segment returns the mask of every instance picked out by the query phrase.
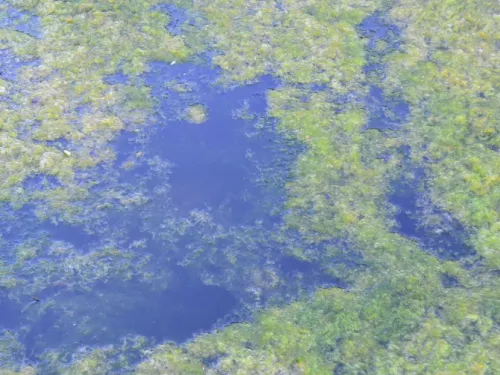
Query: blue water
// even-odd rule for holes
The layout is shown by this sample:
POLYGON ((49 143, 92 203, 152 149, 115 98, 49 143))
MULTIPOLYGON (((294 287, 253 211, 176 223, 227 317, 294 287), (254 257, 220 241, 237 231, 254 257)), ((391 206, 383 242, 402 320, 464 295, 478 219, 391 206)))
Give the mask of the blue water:
POLYGON ((469 242, 469 238, 465 229, 459 221, 443 210, 433 205, 425 195, 425 171, 421 169, 415 169, 412 178, 407 181, 399 181, 394 183, 392 193, 389 197, 389 202, 397 208, 395 219, 397 224, 396 231, 402 235, 418 242, 422 248, 443 260, 457 260, 475 255, 475 251, 469 242), (432 224, 426 224, 427 218, 433 218, 432 224))
POLYGON ((156 5, 155 9, 168 13, 171 19, 167 27, 169 32, 174 35, 180 35, 182 31, 183 24, 189 19, 185 10, 172 4, 161 4, 157 6, 156 5))
MULTIPOLYGON (((390 52, 400 48, 400 31, 397 26, 389 23, 383 18, 381 14, 374 14, 364 19, 357 29, 359 34, 363 37, 368 39, 367 47, 368 57, 368 62, 364 67, 364 71, 369 78, 375 78, 374 81, 385 80, 385 65, 383 61, 383 56, 390 52), (377 44, 381 42, 385 42, 385 48, 377 48, 377 44)), ((402 128, 409 118, 410 111, 409 104, 400 99, 386 96, 380 87, 372 83, 368 88, 368 94, 365 99, 364 103, 369 116, 367 123, 364 127, 363 131, 374 129, 381 131, 398 130, 402 128)))
POLYGON ((6 80, 13 81, 17 78, 18 70, 24 66, 36 66, 40 64, 40 60, 25 60, 21 59, 17 56, 9 49, 0 49, 0 78, 6 80))
MULTIPOLYGON (((388 43, 387 49, 395 49, 400 48, 400 39, 398 38, 401 32, 397 26, 386 21, 381 13, 376 13, 365 18, 358 27, 358 32, 364 37, 369 39, 367 46, 368 50, 374 50, 377 46, 377 42, 384 41, 388 43)), ((380 52, 387 53, 387 50, 380 52)))
MULTIPOLYGON (((0 14, 0 28, 12 29, 26 34, 36 38, 40 38, 42 37, 40 21, 37 17, 25 11, 21 11, 8 5, 6 9, 5 14, 0 14)), ((0 5, 4 5, 7 3, 3 0, 0 0, 0 5)))
MULTIPOLYGON (((294 161, 304 147, 292 145, 277 133, 274 122, 264 116, 267 109, 266 91, 279 85, 270 75, 249 86, 222 88, 216 84, 219 74, 216 69, 190 64, 168 64, 152 63, 150 71, 143 77, 157 103, 152 123, 140 133, 124 132, 113 144, 118 156, 113 165, 103 165, 93 171, 79 171, 76 177, 83 182, 90 178, 101 182, 92 189, 88 201, 74 203, 74 207, 83 210, 82 215, 67 222, 65 218, 36 202, 17 211, 3 208, 13 222, 11 227, 3 226, 4 237, 11 247, 33 237, 42 246, 36 260, 27 262, 19 276, 41 287, 33 290, 41 301, 32 304, 32 293, 19 292, 16 301, 4 294, 0 299, 3 307, 0 328, 28 327, 20 337, 33 359, 49 347, 66 347, 74 350, 81 345, 99 345, 116 342, 127 334, 144 335, 159 342, 166 340, 184 341, 199 333, 234 320, 247 297, 242 292, 250 283, 229 269, 224 256, 225 249, 231 249, 241 260, 239 267, 251 267, 278 262, 282 257, 280 247, 273 248, 266 232, 280 222, 280 209, 284 201, 284 183, 294 161), (131 281, 124 281, 112 275, 102 278, 97 275, 108 265, 119 269, 119 264, 111 258, 77 272, 64 259, 52 254, 53 243, 71 249, 71 258, 114 245, 135 255, 130 262, 145 262, 145 269, 134 269, 131 281), (128 194, 141 193, 150 200, 140 208, 114 206, 102 211, 92 208, 100 203, 108 203, 106 196, 112 189, 128 194), (183 119, 183 109, 192 104, 201 104, 208 109, 207 121, 202 124, 193 124, 183 119), (192 210, 209 213, 214 223, 176 231, 189 220, 192 210), (144 153, 137 168, 129 171, 118 168, 138 152, 144 153), (190 86, 187 93, 179 93, 165 84, 173 81, 190 86), (39 261, 58 264, 51 275, 41 275, 45 272, 39 261), (33 216, 35 208, 47 213, 51 219, 41 223, 33 216), (151 272, 158 280, 150 284, 142 281, 144 271, 151 272), (190 260, 200 247, 207 252, 198 259, 190 260), (216 285, 205 285, 206 278, 213 278, 216 285), (249 250, 269 247, 260 254, 249 250), (142 243, 141 249, 132 248, 136 242, 142 243), (165 186, 167 193, 158 193, 165 186), (37 274, 48 279, 40 281, 37 274), (252 227, 257 220, 260 226, 252 227), (160 161, 153 165, 150 160, 160 161)), ((299 293, 304 283, 331 285, 337 282, 315 267, 295 270, 285 259, 276 265, 285 280, 294 280, 299 272, 303 281, 289 287, 291 296, 299 293)), ((29 191, 40 191, 61 186, 56 179, 38 174, 26 180, 23 187, 29 191)), ((128 77, 120 73, 106 78, 109 84, 128 84, 128 77)))
POLYGON ((403 101, 400 101, 388 98, 384 95, 381 88, 374 86, 370 86, 368 95, 365 102, 369 115, 367 123, 363 129, 365 131, 369 129, 376 129, 381 131, 392 130, 396 130, 401 127, 407 122, 409 115, 409 105, 403 101))
POLYGON ((120 70, 120 71, 117 72, 113 74, 109 75, 104 79, 105 83, 112 85, 115 84, 128 84, 129 82, 129 77, 120 70))
MULTIPOLYGON (((285 254, 292 247, 306 248, 320 260, 329 246, 338 246, 346 252, 328 260, 328 266, 342 265, 351 268, 362 266, 363 259, 346 245, 332 240, 311 244, 292 232, 284 238, 274 239, 282 222, 286 189, 294 163, 305 147, 284 137, 277 131, 275 121, 267 117, 267 92, 281 86, 273 76, 262 76, 251 85, 222 88, 218 83, 220 71, 207 65, 151 62, 149 71, 140 78, 151 88, 156 111, 144 130, 122 132, 112 144, 117 154, 116 160, 89 171, 77 171, 77 180, 82 183, 89 180, 99 181, 86 200, 74 203, 70 208, 81 210, 80 214, 64 215, 37 201, 18 210, 1 206, 0 229, 3 261, 13 265, 16 259, 12 249, 23 243, 37 245, 39 252, 34 260, 28 260, 15 273, 25 284, 12 291, 0 287, 0 328, 18 331, 30 359, 34 360, 48 348, 65 348, 70 352, 81 346, 98 346, 119 342, 122 337, 132 334, 143 335, 156 342, 171 340, 182 343, 195 335, 250 316, 249 310, 277 301, 292 300, 321 286, 349 287, 346 282, 330 275, 320 262, 300 260, 285 254), (69 261, 110 247, 116 248, 129 257, 121 260, 106 256, 78 271, 69 261), (189 123, 184 117, 186 107, 202 104, 207 110, 207 120, 201 124, 189 123), (253 277, 263 270, 275 271, 280 279, 279 285, 272 288, 254 283, 253 277), (118 197, 133 198, 139 195, 147 200, 142 205, 120 204, 118 197), (103 270, 131 266, 129 274, 100 274, 103 270), (34 215, 35 209, 46 213, 50 219, 40 222, 34 215), (69 248, 69 255, 57 255, 56 247, 69 248), (133 160, 137 166, 129 170, 120 167, 133 160), (54 266, 52 274, 43 267, 43 262, 54 266), (186 91, 175 90, 175 85, 181 85, 186 91), (229 262, 228 254, 234 256, 236 262, 229 262), (33 293, 41 299, 33 304, 33 293)), ((473 254, 458 222, 434 206, 432 212, 443 220, 440 230, 424 225, 425 195, 419 192, 423 179, 417 175, 411 182, 396 182, 390 202, 400 209, 395 216, 398 233, 413 239, 440 258, 456 260, 473 254)), ((339 103, 362 102, 370 115, 364 130, 400 131, 408 120, 409 110, 407 103, 386 96, 376 83, 370 82, 365 99, 354 93, 335 99, 339 103)), ((398 30, 376 15, 366 19, 359 27, 360 34, 369 39, 368 50, 374 50, 378 40, 388 41, 387 49, 398 48, 398 30)), ((21 12, 9 11, 9 18, 0 20, 0 27, 9 27, 41 38, 38 20, 21 12)), ((15 81, 18 69, 25 64, 38 64, 38 61, 21 61, 8 50, 0 50, 0 73, 4 79, 15 81)), ((53 176, 37 175, 27 179, 22 186, 28 191, 43 191, 61 185, 53 176)), ((189 20, 182 9, 165 4, 159 8, 171 15, 169 30, 177 35, 189 20)), ((365 68, 365 72, 383 77, 384 65, 375 56, 365 68)), ((108 84, 133 84, 122 71, 105 78, 108 84)), ((66 140, 55 140, 49 145, 63 149, 72 149, 66 140)), ((311 86, 310 91, 326 90, 326 86, 311 86)), ((451 287, 455 281, 449 277, 442 282, 451 287)), ((82 106, 78 113, 83 116, 90 108, 82 106)), ((324 195, 327 202, 333 201, 335 197, 324 195)), ((28 125, 24 137, 33 130, 28 125)))
POLYGON ((79 345, 99 345, 106 343, 118 342, 125 335, 142 335, 159 343, 167 339, 181 343, 194 335, 214 328, 220 318, 234 311, 238 303, 230 294, 220 287, 205 285, 179 267, 168 288, 157 290, 147 290, 141 282, 133 280, 97 284, 93 290, 59 294, 54 300, 56 304, 52 309, 43 310, 44 302, 43 294, 40 295, 41 301, 31 307, 28 313, 37 315, 23 341, 29 350, 35 353, 43 352, 49 342, 58 346, 73 346, 73 351, 79 345), (70 319, 64 314, 75 313, 75 319, 70 319))
MULTIPOLYGON (((157 110, 157 121, 159 126, 149 135, 149 139, 144 145, 138 145, 138 141, 132 133, 125 133, 116 142, 119 152, 116 165, 120 165, 138 151, 143 149, 145 157, 158 157, 173 164, 172 172, 169 177, 170 195, 173 205, 180 215, 187 215, 194 209, 211 210, 218 219, 232 225, 236 224, 251 223, 258 219, 271 219, 265 212, 258 212, 267 198, 257 184, 258 168, 276 158, 276 150, 270 149, 277 137, 269 130, 255 130, 255 123, 234 117, 235 111, 244 107, 246 111, 262 118, 267 108, 266 99, 266 91, 276 87, 276 82, 268 75, 252 85, 234 88, 224 91, 215 85, 219 71, 207 67, 190 64, 175 64, 153 63, 144 78, 146 84, 152 87, 152 95, 159 103, 157 110), (202 124, 192 124, 182 118, 182 110, 189 106, 200 104, 207 108, 207 121, 202 124), (169 81, 191 86, 188 93, 181 93, 165 86, 169 81)), ((144 166, 124 175, 126 179, 133 179, 145 174, 147 170, 144 166)), ((152 186, 158 186, 162 181, 151 181, 152 186)))

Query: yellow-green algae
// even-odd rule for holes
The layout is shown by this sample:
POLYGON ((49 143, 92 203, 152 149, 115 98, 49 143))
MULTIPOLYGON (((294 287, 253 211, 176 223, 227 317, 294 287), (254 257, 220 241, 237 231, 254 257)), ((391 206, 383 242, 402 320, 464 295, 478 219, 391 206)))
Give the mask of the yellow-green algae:
MULTIPOLYGON (((335 237, 345 238, 363 257, 364 269, 345 272, 355 283, 348 292, 333 288, 319 291, 309 300, 261 312, 252 323, 236 324, 219 331, 203 335, 180 347, 168 344, 157 347, 135 370, 135 374, 333 374, 500 374, 500 280, 498 275, 500 232, 498 213, 500 193, 498 171, 498 73, 494 67, 498 59, 498 3, 485 1, 334 1, 311 0, 307 1, 239 1, 215 0, 186 4, 204 17, 206 38, 221 52, 214 61, 226 71, 227 79, 244 82, 270 72, 282 79, 284 85, 269 93, 270 113, 278 119, 280 128, 309 146, 297 162, 294 181, 288 184, 286 229, 296 229, 312 242, 335 237), (393 232, 387 200, 390 178, 401 177, 404 165, 396 149, 402 145, 411 145, 414 165, 425 165, 431 174, 429 183, 433 202, 456 216, 471 232, 475 249, 482 257, 466 270, 460 262, 443 262, 424 252, 417 244, 393 232), (412 117, 404 131, 391 138, 372 131, 362 132, 368 114, 362 104, 334 104, 337 95, 364 91, 362 66, 367 62, 365 44, 355 29, 362 19, 378 10, 386 11, 403 29, 401 51, 386 57, 388 79, 382 83, 388 94, 402 95, 410 104, 412 117), (298 84, 325 84, 328 89, 320 93, 298 84), (456 279, 457 287, 445 288, 441 281, 444 276, 456 279), (387 164, 375 157, 382 151, 394 155, 387 164)), ((79 25, 82 54, 106 38, 105 34, 93 42, 88 22, 97 20, 112 29, 109 23, 129 24, 133 19, 143 23, 150 6, 133 2, 66 3, 42 1, 20 3, 27 7, 35 5, 49 36, 52 30, 59 30, 52 40, 54 51, 46 53, 50 46, 14 33, 16 53, 41 57, 50 68, 26 68, 23 77, 28 82, 37 73, 49 82, 30 89, 29 101, 42 96, 36 104, 27 103, 27 114, 43 113, 41 119, 57 127, 41 126, 33 139, 48 139, 70 134, 72 141, 87 148, 87 134, 72 127, 72 108, 66 107, 60 96, 84 96, 93 107, 92 116, 86 120, 88 133, 105 133, 91 144, 103 146, 123 124, 107 112, 117 101, 137 96, 141 105, 130 103, 130 118, 140 122, 143 112, 133 112, 148 103, 145 88, 111 88, 102 83, 102 74, 115 72, 117 62, 99 70, 123 50, 119 44, 109 40, 109 54, 93 61, 81 57, 65 63, 64 51, 79 52, 67 37, 62 44, 59 32, 79 25), (89 75, 75 88, 71 85, 82 71, 89 75), (61 69, 63 78, 51 79, 53 69, 61 69), (74 11, 88 12, 89 3, 92 17, 74 11)), ((15 130, 25 119, 6 108, 4 144, 8 145, 6 177, 11 178, 10 187, 20 183, 29 173, 45 172, 70 183, 74 166, 90 166, 113 155, 88 161, 80 150, 67 159, 47 146, 17 140, 15 130), (13 161, 29 149, 35 158, 30 170, 19 175, 13 161)), ((72 368, 97 374, 109 373, 106 355, 98 351, 76 362, 72 368)), ((127 73, 139 73, 148 59, 155 58, 148 43, 143 54, 131 49, 123 56, 127 73)), ((290 248, 290 253, 318 262, 329 255, 290 248)), ((29 249, 19 253, 19 262, 31 255, 29 249)))
POLYGON ((414 4, 410 1, 403 1, 391 10, 392 19, 403 26, 408 25, 404 29, 405 42, 401 51, 389 57, 387 89, 401 93, 412 106, 412 119, 408 127, 415 152, 414 158, 419 161, 426 157, 433 162, 426 165, 432 175, 432 200, 453 214, 473 232, 473 243, 478 253, 482 255, 487 266, 493 269, 500 269, 500 253, 498 249, 500 238, 500 109, 498 105, 500 81, 497 67, 500 60, 499 42, 500 38, 500 4, 495 1, 432 1, 414 4))
POLYGON ((201 124, 207 120, 207 112, 206 108, 202 105, 197 104, 199 105, 193 105, 188 107, 186 111, 186 116, 185 116, 187 120, 188 121, 195 124, 201 124))
MULTIPOLYGON (((270 71, 289 83, 326 83, 336 94, 360 89, 364 79, 361 68, 365 61, 362 42, 355 32, 355 25, 378 7, 391 7, 390 14, 404 29, 402 51, 387 57, 387 93, 401 94, 411 104, 412 120, 398 138, 388 138, 372 132, 361 133, 367 114, 361 104, 334 105, 328 92, 313 92, 286 84, 270 94, 271 114, 278 118, 282 129, 295 135, 310 147, 298 161, 295 181, 289 184, 287 224, 313 239, 343 236, 363 255, 367 268, 357 273, 355 285, 349 292, 333 289, 317 292, 311 300, 264 312, 253 323, 231 326, 220 332, 199 337, 184 347, 185 353, 168 346, 158 348, 151 358, 139 366, 138 373, 153 373, 166 366, 182 373, 182 366, 192 362, 193 356, 201 360, 195 373, 220 374, 332 374, 459 374, 494 374, 500 372, 500 298, 498 274, 490 272, 478 263, 467 271, 457 262, 441 262, 424 252, 414 243, 389 230, 387 198, 389 179, 401 175, 402 159, 395 151, 398 146, 408 144, 415 150, 417 163, 424 155, 432 159, 430 184, 434 203, 451 212, 473 232, 477 231, 476 249, 484 258, 488 267, 497 267, 499 240, 495 235, 498 210, 497 126, 498 78, 494 68, 499 38, 494 14, 499 5, 492 2, 439 1, 421 2, 408 0, 394 3, 358 2, 282 1, 280 9, 268 2, 229 2, 196 3, 214 26, 212 36, 223 53, 216 61, 232 79, 246 80, 270 71), (457 279, 457 287, 444 288, 441 281, 445 275, 457 279), (387 164, 374 157, 383 150, 395 155, 387 164), (468 170, 468 176, 457 175, 457 168, 468 170), (325 199, 325 192, 332 197, 333 203, 325 199), (228 12, 216 12, 222 5, 228 12), (301 99, 305 94, 310 98, 306 103, 301 99)), ((315 259, 322 255, 308 253, 315 259)))
MULTIPOLYGON (((18 198, 20 186, 27 177, 38 174, 43 174, 56 177, 63 185, 64 194, 71 196, 74 189, 89 188, 85 184, 78 186, 74 179, 75 170, 90 168, 114 158, 114 153, 107 143, 124 127, 134 128, 144 123, 152 107, 148 88, 135 78, 147 69, 146 65, 150 60, 171 61, 182 61, 190 54, 181 37, 170 35, 166 29, 170 18, 166 13, 152 9, 159 1, 87 1, 77 2, 9 0, 12 5, 30 12, 40 18, 43 36, 40 40, 13 30, 0 29, 0 48, 10 48, 24 60, 39 59, 40 65, 21 68, 14 84, 16 92, 11 101, 0 103, 0 139, 1 155, 0 178, 0 200, 16 203, 18 198), (133 81, 131 85, 109 85, 104 82, 105 75, 114 73, 119 69, 131 76, 133 81), (47 142, 55 140, 69 143, 69 155, 61 147, 47 142), (80 116, 77 110, 82 107, 86 108, 86 114, 80 116)), ((37 197, 51 201, 50 191, 48 197, 37 197)))

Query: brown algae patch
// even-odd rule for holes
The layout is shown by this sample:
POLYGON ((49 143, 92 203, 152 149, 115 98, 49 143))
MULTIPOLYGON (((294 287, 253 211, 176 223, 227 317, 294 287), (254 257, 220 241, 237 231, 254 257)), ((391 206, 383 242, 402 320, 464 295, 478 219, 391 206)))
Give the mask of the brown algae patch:
POLYGON ((193 105, 188 107, 185 114, 185 117, 188 122, 195 124, 200 124, 204 123, 207 119, 208 118, 208 114, 207 110, 204 105, 198 104, 197 105, 193 105))

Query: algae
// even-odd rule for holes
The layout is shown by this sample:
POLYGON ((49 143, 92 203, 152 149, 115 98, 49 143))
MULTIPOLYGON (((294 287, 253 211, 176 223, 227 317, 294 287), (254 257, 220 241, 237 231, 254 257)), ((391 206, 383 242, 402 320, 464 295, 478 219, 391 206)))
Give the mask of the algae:
MULTIPOLYGON (((158 2, 115 1, 74 3, 16 0, 9 3, 39 16, 43 36, 40 40, 19 31, 0 29, 1 48, 9 48, 25 62, 40 60, 40 64, 23 64, 14 80, 0 80, 0 94, 7 98, 0 108, 1 199, 18 208, 28 203, 36 204, 38 218, 86 225, 96 231, 99 223, 107 222, 108 215, 134 215, 138 206, 144 211, 145 227, 160 238, 164 257, 199 269, 208 264, 228 270, 222 274, 204 272, 204 283, 231 286, 262 309, 250 320, 200 335, 183 344, 166 343, 143 351, 134 364, 128 360, 143 344, 95 348, 71 361, 63 354, 47 355, 42 364, 55 373, 122 373, 151 374, 165 371, 175 374, 400 374, 404 373, 493 374, 500 372, 499 203, 498 70, 498 2, 486 1, 328 1, 179 1, 198 24, 168 32, 169 16, 154 7, 158 2), (195 210, 182 220, 167 212, 159 213, 150 207, 170 196, 168 183, 155 189, 156 197, 147 196, 145 187, 155 174, 168 177, 172 165, 139 152, 122 166, 131 173, 146 164, 152 169, 138 186, 120 186, 112 165, 116 154, 109 144, 123 128, 141 135, 154 107, 150 88, 143 84, 141 76, 151 59, 177 63, 199 52, 213 52, 212 63, 223 71, 222 85, 242 85, 256 81, 261 76, 272 73, 281 84, 267 93, 269 112, 286 138, 305 147, 297 157, 291 176, 278 176, 275 183, 286 188, 284 207, 277 209, 284 220, 270 230, 258 225, 223 230, 208 212, 195 210), (466 259, 444 260, 394 230, 397 209, 390 203, 391 181, 403 179, 417 167, 426 170, 426 182, 418 185, 427 199, 425 205, 447 212, 461 225, 474 251, 466 259), (291 304, 262 306, 266 294, 289 292, 274 265, 275 251, 309 262, 348 282, 347 289, 322 288, 309 297, 297 292, 291 304), (410 113, 389 130, 368 126, 376 104, 365 101, 374 86, 381 90, 382 104, 404 100, 410 113), (374 15, 399 29, 375 41, 359 25, 374 15), (23 189, 24 182, 39 174, 58 181, 43 191, 23 189), (120 70, 131 78, 128 83, 109 85, 104 78, 120 70), (204 239, 181 247, 183 236, 204 239), (110 190, 93 191, 100 183, 110 190)), ((1 287, 25 295, 60 278, 65 285, 89 288, 97 281, 141 277, 152 285, 165 283, 169 274, 137 253, 143 242, 100 244, 84 255, 64 243, 49 244, 47 239, 29 240, 12 249, 2 266, 1 287), (32 276, 42 279, 30 285, 32 276)), ((419 219, 436 229, 430 208, 419 219)), ((4 365, 28 373, 34 370, 17 362, 4 365)), ((206 114, 192 108, 194 122, 202 122, 206 114)), ((2 341, 22 352, 16 340, 9 337, 2 341)), ((394 120, 394 108, 385 108, 382 115, 394 120)), ((112 235, 104 224, 100 232, 116 239, 122 233, 112 235)), ((190 91, 171 83, 178 92, 190 91)))

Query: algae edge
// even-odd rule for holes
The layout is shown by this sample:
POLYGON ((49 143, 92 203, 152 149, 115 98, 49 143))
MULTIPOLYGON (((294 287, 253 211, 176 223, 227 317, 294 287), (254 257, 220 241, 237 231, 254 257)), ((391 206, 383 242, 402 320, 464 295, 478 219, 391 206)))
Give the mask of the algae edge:
MULTIPOLYGON (((271 110, 282 126, 310 146, 298 162, 295 181, 289 184, 287 225, 313 237, 345 235, 360 251, 370 268, 357 276, 356 286, 348 292, 332 289, 317 292, 310 301, 262 312, 253 324, 241 324, 210 335, 202 336, 184 346, 184 351, 165 345, 139 366, 138 374, 153 373, 164 366, 180 372, 189 370, 193 373, 272 373, 309 374, 414 373, 493 374, 499 371, 499 306, 496 240, 494 236, 497 194, 495 118, 484 99, 494 101, 498 94, 494 71, 490 65, 496 56, 491 47, 499 42, 495 24, 483 22, 497 6, 493 3, 427 2, 407 1, 389 5, 360 2, 329 7, 321 2, 281 2, 278 10, 270 3, 229 6, 227 14, 215 14, 220 2, 207 6, 208 20, 216 25, 214 36, 224 53, 218 61, 232 79, 244 80, 270 70, 290 84, 270 94, 271 110), (392 210, 385 201, 390 189, 387 183, 390 177, 404 175, 404 156, 397 153, 399 146, 409 146, 413 149, 411 168, 423 167, 431 171, 429 186, 432 202, 455 215, 473 234, 478 257, 462 261, 469 265, 464 269, 461 262, 439 261, 425 253, 412 242, 388 230, 394 225, 386 220, 392 210), (403 131, 391 137, 381 137, 377 132, 359 133, 367 118, 363 107, 350 104, 338 110, 325 93, 299 88, 293 84, 326 84, 338 93, 360 90, 364 80, 361 67, 366 61, 362 51, 363 42, 354 32, 355 25, 378 7, 387 12, 386 18, 402 28, 402 48, 384 57, 387 79, 376 78, 389 95, 402 95, 410 104, 412 118, 403 131), (342 40, 334 47, 339 60, 335 67, 323 68, 331 60, 325 36, 333 43, 342 40), (216 37, 220 31, 232 34, 240 43, 234 48, 225 47, 230 41, 216 37), (447 31, 435 34, 430 27, 451 16, 447 31), (479 133, 463 140, 458 137, 468 125, 479 133), (440 70, 447 88, 454 85, 458 91, 450 94, 436 79, 440 70), (301 50, 281 48, 295 39, 301 39, 301 50), (376 158, 377 153, 390 153, 392 161, 385 165, 376 158), (467 168, 466 176, 455 181, 457 164, 467 168), (336 39, 329 27, 332 19, 339 22, 336 29, 343 32, 336 39), (447 121, 441 126, 427 126, 432 109, 436 112, 431 121, 447 121), (342 58, 349 54, 351 65, 342 70, 342 58), (325 192, 335 200, 334 208, 325 199, 325 192), (267 31, 266 25, 279 29, 276 34, 267 31), (259 36, 244 33, 250 26, 259 36), (441 60, 429 62, 429 54, 441 60), (464 59, 445 58, 458 54, 464 59), (456 157, 462 155, 468 158, 457 162, 456 157), (465 73, 476 71, 476 78, 465 73), (444 61, 454 69, 442 67, 444 61), (246 17, 238 17, 242 8, 246 17), (300 25, 300 35, 293 30, 300 25), (300 99, 309 96, 307 103, 300 99)), ((301 252, 300 257, 318 256, 301 252)))

